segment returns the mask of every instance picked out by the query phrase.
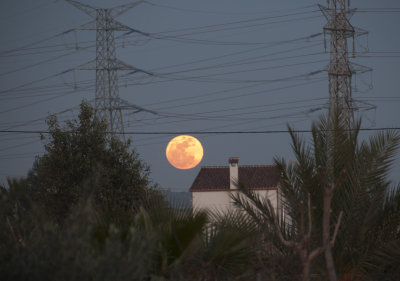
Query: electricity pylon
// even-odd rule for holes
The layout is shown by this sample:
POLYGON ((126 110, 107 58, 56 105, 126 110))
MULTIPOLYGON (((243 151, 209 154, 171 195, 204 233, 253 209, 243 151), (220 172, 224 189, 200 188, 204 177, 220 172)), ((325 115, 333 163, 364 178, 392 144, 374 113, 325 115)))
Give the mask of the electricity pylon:
POLYGON ((353 53, 354 51, 354 38, 355 32, 354 28, 349 21, 349 18, 354 11, 349 9, 348 5, 349 1, 343 0, 328 0, 328 8, 320 6, 320 7, 328 22, 324 27, 324 35, 328 33, 330 36, 330 62, 328 70, 329 82, 329 110, 331 113, 335 105, 339 106, 343 112, 346 123, 350 125, 353 119, 353 105, 351 87, 352 74, 353 74, 350 64, 348 52, 348 38, 353 38, 353 53))
MULTIPOLYGON (((349 8, 350 0, 327 0, 328 7, 319 6, 328 22, 324 27, 324 35, 330 34, 330 44, 329 48, 330 56, 330 63, 328 68, 329 84, 329 110, 331 113, 336 105, 340 107, 344 115, 344 119, 349 128, 354 118, 354 111, 358 109, 352 97, 352 75, 357 72, 361 73, 371 71, 371 69, 360 65, 352 64, 349 59, 348 44, 348 39, 352 37, 353 41, 352 48, 353 56, 355 55, 354 40, 355 36, 363 35, 369 33, 364 30, 352 26, 349 20, 356 10, 349 8)), ((326 40, 325 42, 325 51, 326 49, 326 40)))
POLYGON ((136 68, 117 59, 116 54, 114 31, 124 31, 129 33, 136 32, 146 35, 146 34, 125 25, 115 20, 116 17, 144 2, 144 0, 108 9, 98 8, 72 0, 65 0, 88 15, 94 20, 76 28, 74 30, 96 30, 96 59, 89 62, 76 68, 82 70, 96 70, 95 107, 96 116, 107 122, 112 133, 120 133, 124 138, 124 127, 121 109, 121 100, 119 96, 118 75, 118 71, 123 70, 134 72, 147 72, 136 68))

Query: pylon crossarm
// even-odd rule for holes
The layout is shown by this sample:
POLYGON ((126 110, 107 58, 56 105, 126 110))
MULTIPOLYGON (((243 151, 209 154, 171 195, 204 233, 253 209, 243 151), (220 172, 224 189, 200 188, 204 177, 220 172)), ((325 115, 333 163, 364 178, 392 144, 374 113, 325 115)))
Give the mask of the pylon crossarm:
POLYGON ((121 15, 131 9, 145 2, 146 1, 142 0, 137 2, 118 6, 111 9, 112 10, 111 15, 113 17, 117 17, 121 15))
POLYGON ((87 14, 93 18, 96 18, 96 11, 98 8, 85 4, 72 0, 66 0, 66 1, 80 10, 87 14))

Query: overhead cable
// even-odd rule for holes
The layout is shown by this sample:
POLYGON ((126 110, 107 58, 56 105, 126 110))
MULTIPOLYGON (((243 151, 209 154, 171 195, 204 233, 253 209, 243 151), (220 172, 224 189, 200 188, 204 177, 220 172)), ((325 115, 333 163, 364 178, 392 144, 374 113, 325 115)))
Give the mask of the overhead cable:
MULTIPOLYGON (((148 132, 142 131, 129 131, 123 133, 130 135, 185 135, 222 134, 272 134, 291 133, 289 132, 298 133, 311 133, 314 131, 310 130, 263 130, 259 131, 163 131, 165 132, 157 131, 148 132)), ((51 131, 39 130, 0 130, 0 133, 26 134, 51 134, 51 131)), ((345 131, 392 131, 390 130, 396 131, 400 130, 400 127, 381 127, 377 128, 369 128, 349 129, 345 129, 345 131)), ((104 132, 110 134, 123 134, 120 132, 104 132)), ((328 132, 333 132, 336 130, 322 130, 328 132)))

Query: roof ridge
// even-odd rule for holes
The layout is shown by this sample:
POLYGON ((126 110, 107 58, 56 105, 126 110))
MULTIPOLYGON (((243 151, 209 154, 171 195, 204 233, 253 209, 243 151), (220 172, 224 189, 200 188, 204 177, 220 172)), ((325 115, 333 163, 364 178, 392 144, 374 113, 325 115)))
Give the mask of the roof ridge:
POLYGON ((263 165, 259 164, 261 165, 239 165, 239 169, 241 167, 276 167, 275 165, 267 164, 263 165))
MULTIPOLYGON (((238 165, 239 169, 241 167, 276 167, 275 165, 269 164, 261 165, 262 164, 258 165, 238 165)), ((228 164, 227 166, 201 166, 201 168, 229 168, 228 164)))

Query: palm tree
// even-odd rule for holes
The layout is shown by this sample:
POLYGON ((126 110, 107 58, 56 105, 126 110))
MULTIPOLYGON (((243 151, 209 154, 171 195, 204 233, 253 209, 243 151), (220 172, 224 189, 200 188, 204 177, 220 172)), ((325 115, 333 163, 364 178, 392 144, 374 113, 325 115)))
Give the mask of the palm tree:
MULTIPOLYGON (((321 167, 325 169, 328 182, 342 181, 341 187, 336 190, 332 202, 332 216, 336 217, 343 211, 343 220, 337 239, 337 245, 333 250, 333 256, 338 274, 342 279, 351 278, 347 280, 366 280, 370 279, 375 280, 376 269, 370 266, 371 262, 386 245, 399 245, 400 217, 399 188, 392 189, 391 183, 387 178, 399 143, 400 137, 395 131, 381 132, 366 139, 359 140, 361 122, 357 120, 349 130, 343 121, 342 115, 338 112, 327 119, 322 119, 318 124, 313 126, 313 141, 314 167, 321 167)), ((390 266, 384 263, 382 268, 387 267, 387 276, 392 275, 396 267, 390 266)), ((316 210, 322 208, 318 196, 314 201, 316 210)), ((319 194, 312 188, 307 191, 319 194)), ((322 220, 316 218, 317 223, 322 220)))
POLYGON ((307 255, 321 247, 325 257, 325 264, 321 257, 315 259, 313 272, 323 280, 336 280, 336 272, 341 280, 373 280, 378 275, 382 278, 399 277, 400 260, 384 257, 399 255, 400 219, 400 188, 392 188, 390 182, 387 178, 400 138, 394 131, 380 132, 367 140, 359 138, 361 121, 354 122, 349 129, 338 109, 332 116, 322 117, 312 125, 312 139, 310 145, 289 127, 292 143, 292 148, 297 161, 288 164, 284 159, 276 158, 275 163, 280 173, 280 184, 285 211, 290 220, 274 223, 274 213, 269 203, 241 187, 246 199, 236 196, 235 203, 255 218, 257 213, 262 215, 270 227, 276 224, 279 228, 278 234, 282 236, 273 244, 278 245, 283 241, 298 242, 304 241, 307 255), (305 215, 308 211, 305 202, 310 204, 310 216, 305 215), (337 233, 336 244, 332 250, 331 244, 337 233), (305 233, 303 229, 311 226, 310 233, 305 233), (381 267, 378 271, 376 263, 381 267), (339 230, 340 218, 342 222, 339 230), (330 220, 339 222, 334 224, 330 220))
POLYGON ((256 233, 255 225, 244 218, 242 214, 231 213, 227 215, 215 214, 201 210, 196 210, 177 204, 166 204, 162 201, 151 200, 145 208, 141 208, 135 223, 135 228, 140 230, 146 237, 153 237, 155 246, 152 255, 152 268, 148 274, 159 280, 244 280, 253 274, 254 248, 256 233))

